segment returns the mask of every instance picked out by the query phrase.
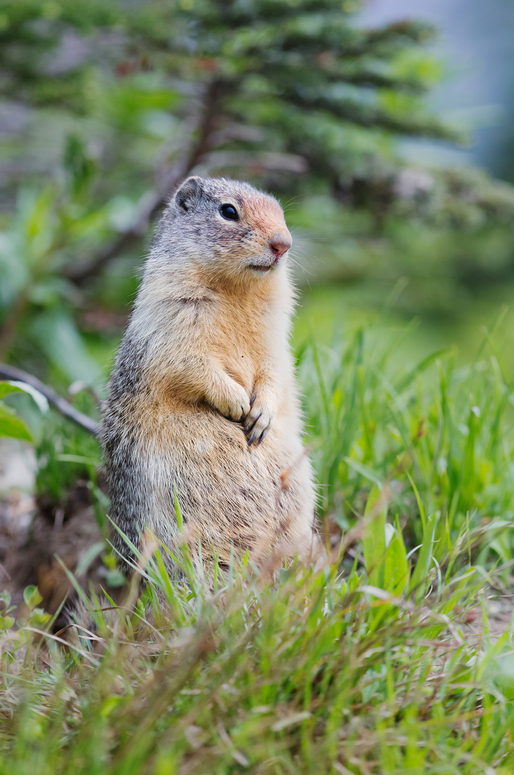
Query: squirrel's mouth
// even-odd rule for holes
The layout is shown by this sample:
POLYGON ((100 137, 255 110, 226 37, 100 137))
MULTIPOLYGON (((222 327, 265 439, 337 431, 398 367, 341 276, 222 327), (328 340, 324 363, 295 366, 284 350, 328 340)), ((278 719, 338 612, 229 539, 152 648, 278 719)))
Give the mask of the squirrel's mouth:
POLYGON ((251 269, 261 273, 266 273, 276 268, 281 262, 281 257, 273 257, 273 259, 267 263, 257 264, 253 264, 249 265, 251 269))

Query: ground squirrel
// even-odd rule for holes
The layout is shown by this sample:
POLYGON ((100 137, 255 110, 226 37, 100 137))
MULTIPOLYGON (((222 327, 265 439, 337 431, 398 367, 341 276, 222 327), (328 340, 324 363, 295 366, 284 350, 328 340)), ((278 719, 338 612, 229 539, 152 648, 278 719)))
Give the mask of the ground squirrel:
MULTIPOLYGON (((174 496, 176 492, 194 561, 198 562, 198 545, 204 562, 216 556, 222 566, 230 561, 231 551, 240 556, 248 550, 250 560, 261 566, 275 558, 297 555, 306 560, 320 552, 313 530, 315 499, 311 466, 301 443, 302 423, 289 338, 294 295, 285 258, 292 242, 279 202, 246 183, 225 179, 190 177, 179 187, 159 224, 132 315, 116 359, 103 412, 102 436, 111 498, 110 517, 137 547, 145 526, 170 547, 178 534, 174 496)), ((131 554, 121 537, 114 535, 115 548, 128 560, 131 554)))

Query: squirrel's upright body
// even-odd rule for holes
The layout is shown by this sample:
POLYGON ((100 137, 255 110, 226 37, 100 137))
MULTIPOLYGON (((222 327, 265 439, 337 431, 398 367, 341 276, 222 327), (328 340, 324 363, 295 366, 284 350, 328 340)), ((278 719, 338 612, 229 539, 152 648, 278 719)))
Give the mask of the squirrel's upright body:
MULTIPOLYGON (((102 433, 111 499, 110 518, 137 547, 145 526, 170 547, 177 536, 176 493, 193 559, 200 543, 204 562, 217 556, 221 564, 228 564, 232 550, 241 557, 248 550, 250 559, 261 565, 280 557, 299 556, 307 560, 317 548, 313 531, 315 502, 311 467, 302 445, 302 423, 289 337, 294 298, 285 260, 291 241, 279 203, 248 185, 230 180, 189 178, 179 189, 161 221, 132 315, 111 376, 109 397, 105 403, 102 433)), ((113 536, 120 554, 130 559, 130 551, 120 536, 113 536)))

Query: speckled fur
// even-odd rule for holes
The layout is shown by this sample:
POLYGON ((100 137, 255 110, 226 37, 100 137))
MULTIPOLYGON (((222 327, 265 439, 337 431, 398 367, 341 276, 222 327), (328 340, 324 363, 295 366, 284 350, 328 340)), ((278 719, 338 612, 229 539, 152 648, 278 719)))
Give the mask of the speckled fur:
MULTIPOLYGON (((301 444, 302 424, 289 339, 294 297, 285 256, 265 274, 251 267, 270 263, 270 238, 287 229, 279 202, 247 184, 231 180, 190 178, 180 187, 161 220, 132 315, 111 376, 109 397, 104 406, 102 434, 111 498, 110 517, 136 546, 146 526, 168 545, 172 545, 178 533, 173 494, 176 490, 194 562, 201 542, 203 561, 208 563, 215 553, 222 564, 230 561, 231 545, 240 556, 248 549, 252 560, 263 566, 279 557, 298 555, 306 561, 320 550, 313 529, 315 499, 311 466, 301 444), (222 203, 235 205, 241 220, 227 222, 218 211, 222 203), (260 444, 252 436, 251 426, 259 436, 268 431, 260 444)), ((122 539, 114 534, 115 546, 129 560, 131 555, 122 539)))

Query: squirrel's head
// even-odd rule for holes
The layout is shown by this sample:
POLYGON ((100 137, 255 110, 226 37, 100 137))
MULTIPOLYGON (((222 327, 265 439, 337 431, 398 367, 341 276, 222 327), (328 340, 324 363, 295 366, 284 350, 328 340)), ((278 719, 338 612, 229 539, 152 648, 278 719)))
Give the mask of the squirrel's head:
POLYGON ((285 222, 281 206, 274 198, 259 191, 249 184, 220 178, 202 178, 194 176, 185 180, 176 192, 169 206, 166 221, 173 228, 163 228, 161 236, 165 242, 167 236, 172 237, 174 253, 178 249, 181 257, 190 260, 206 270, 214 279, 238 281, 270 275, 282 264, 292 243, 292 239, 285 222))

